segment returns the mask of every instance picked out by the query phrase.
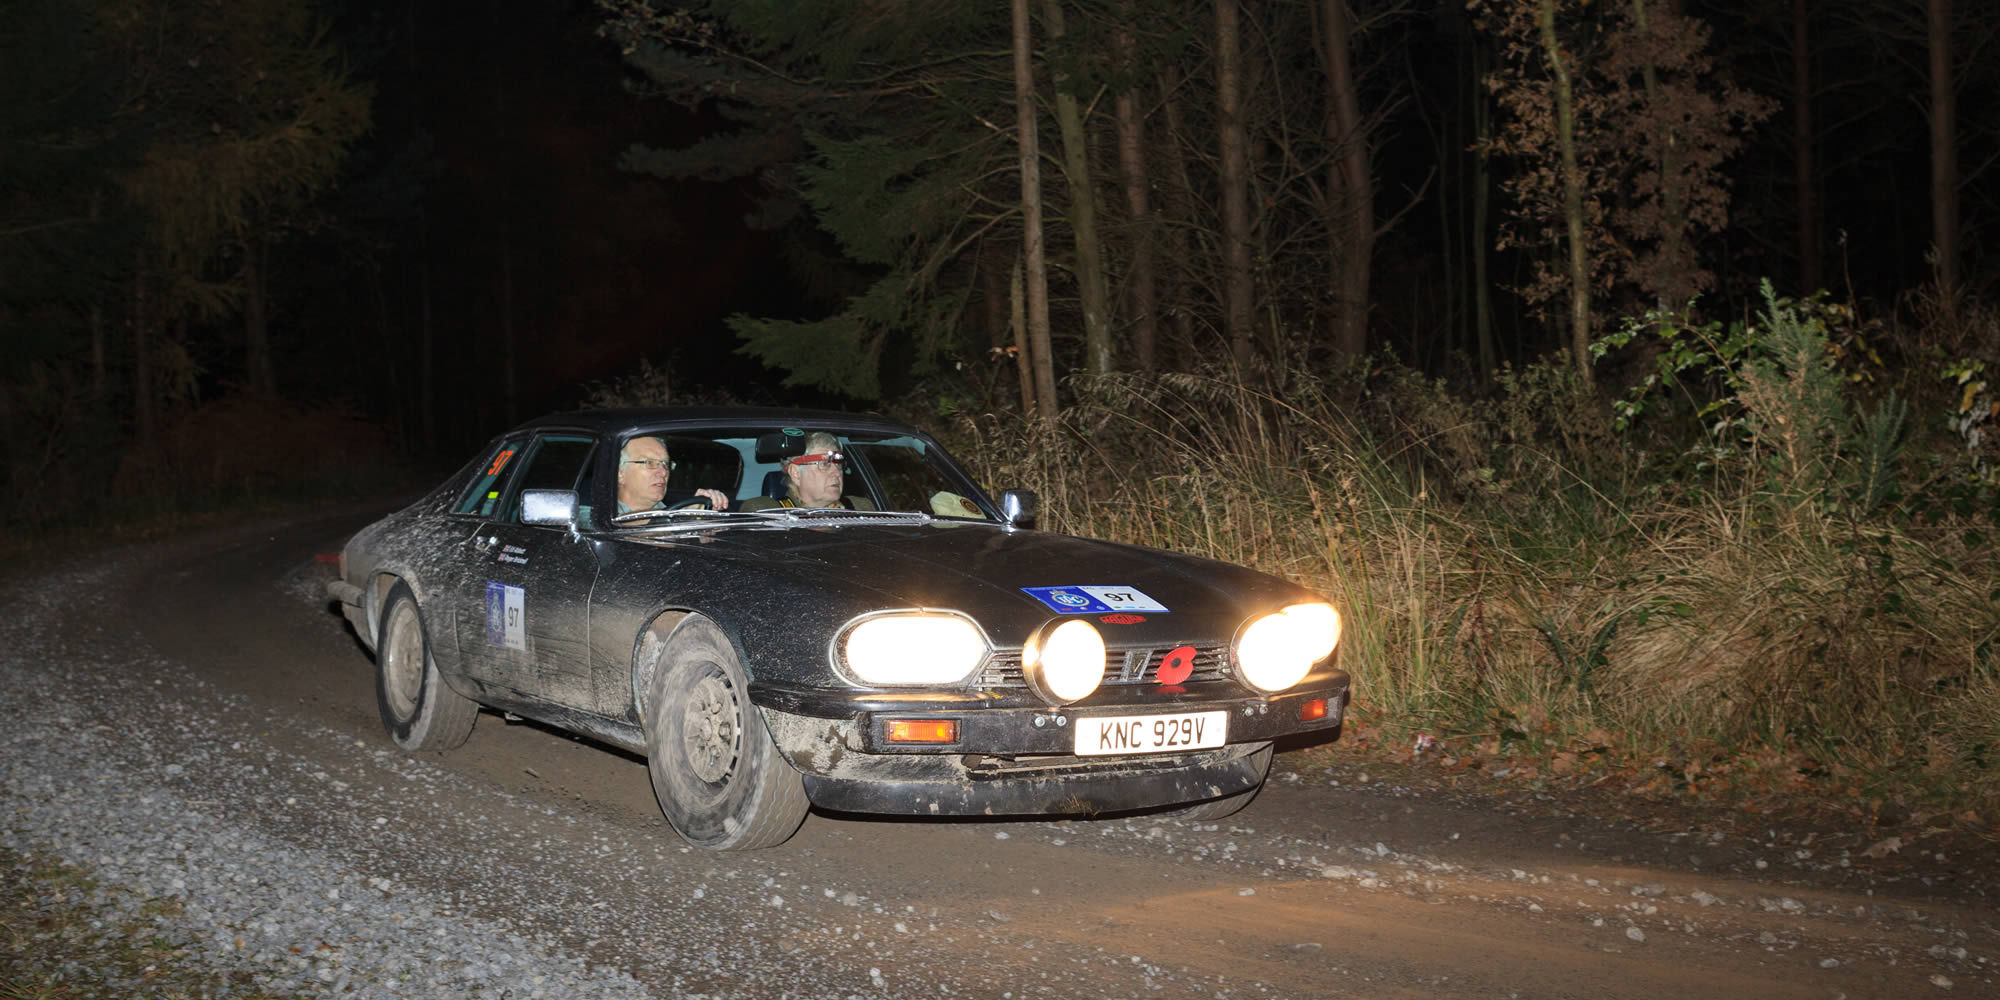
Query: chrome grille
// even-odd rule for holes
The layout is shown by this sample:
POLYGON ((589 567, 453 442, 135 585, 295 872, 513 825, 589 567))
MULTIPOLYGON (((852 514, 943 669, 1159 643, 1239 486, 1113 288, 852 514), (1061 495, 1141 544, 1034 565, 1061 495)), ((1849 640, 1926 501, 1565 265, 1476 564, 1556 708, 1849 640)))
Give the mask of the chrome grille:
MULTIPOLYGON (((1185 684, 1230 678, 1226 643, 1187 643, 1107 648, 1104 685, 1149 683, 1154 669, 1165 654, 1182 645, 1190 645, 1195 651, 1193 672, 1185 684)), ((1014 688, 1027 686, 1022 673, 1021 650, 997 650, 974 680, 975 686, 986 688, 1014 688)))

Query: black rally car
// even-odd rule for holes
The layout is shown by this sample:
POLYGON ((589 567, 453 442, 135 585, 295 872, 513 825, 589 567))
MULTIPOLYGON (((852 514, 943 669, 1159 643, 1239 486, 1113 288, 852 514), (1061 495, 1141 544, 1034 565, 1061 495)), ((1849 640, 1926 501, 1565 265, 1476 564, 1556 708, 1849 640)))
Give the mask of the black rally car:
POLYGON ((392 739, 410 750, 453 748, 466 740, 480 707, 512 712, 645 755, 662 811, 689 843, 719 849, 771 846, 791 836, 812 804, 835 810, 926 815, 1088 814, 1181 804, 1195 817, 1216 818, 1241 808, 1263 783, 1274 737, 1340 725, 1349 677, 1335 666, 1340 617, 1323 597, 1272 576, 1215 560, 1034 530, 1034 494, 1020 489, 989 496, 925 433, 881 419, 803 410, 687 408, 591 411, 548 416, 503 434, 432 494, 360 531, 347 543, 331 593, 376 659, 379 712, 392 739), (789 506, 787 462, 837 462, 842 494, 833 507, 789 506), (654 473, 658 503, 620 514, 620 472, 654 473), (837 450, 804 453, 812 432, 833 434, 837 450), (719 512, 699 490, 721 492, 729 503, 719 512))

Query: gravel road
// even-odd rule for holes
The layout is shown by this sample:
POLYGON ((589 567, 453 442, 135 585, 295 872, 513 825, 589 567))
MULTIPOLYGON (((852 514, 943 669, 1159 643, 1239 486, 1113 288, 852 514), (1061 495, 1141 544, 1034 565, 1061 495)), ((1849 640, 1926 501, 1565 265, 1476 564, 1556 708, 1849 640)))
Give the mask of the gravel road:
POLYGON ((269 522, 121 548, 62 568, 12 575, 0 589, 0 703, 12 707, 0 764, 0 843, 17 852, 44 852, 92 875, 90 902, 171 942, 224 981, 306 996, 566 998, 1239 997, 1819 997, 2000 996, 2000 850, 1950 831, 1874 831, 1767 827, 1750 817, 1658 818, 1646 830, 1597 818, 1586 802, 1550 797, 1507 805, 1369 778, 1331 747, 1280 754, 1271 787, 1239 817, 1206 826, 1157 817, 1061 822, 920 822, 814 815, 795 839, 772 851, 722 855, 686 849, 657 815, 640 759, 536 726, 483 715, 468 746, 444 755, 404 755, 381 735, 374 716, 371 662, 320 594, 327 554, 369 514, 269 522))

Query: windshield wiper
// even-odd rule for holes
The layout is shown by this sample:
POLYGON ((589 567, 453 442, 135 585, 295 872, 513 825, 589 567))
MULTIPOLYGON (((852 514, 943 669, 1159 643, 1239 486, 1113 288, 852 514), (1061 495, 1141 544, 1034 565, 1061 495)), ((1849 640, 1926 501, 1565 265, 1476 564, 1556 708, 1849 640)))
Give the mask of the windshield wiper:
POLYGON ((736 515, 744 512, 730 511, 717 511, 700 507, 686 507, 675 509, 652 509, 638 510, 616 515, 612 519, 612 524, 629 524, 645 522, 661 519, 675 520, 685 518, 706 518, 736 515))
POLYGON ((849 519, 882 518, 931 520, 933 516, 925 512, 906 511, 862 510, 834 507, 830 508, 775 508, 757 513, 774 513, 802 519, 849 519))

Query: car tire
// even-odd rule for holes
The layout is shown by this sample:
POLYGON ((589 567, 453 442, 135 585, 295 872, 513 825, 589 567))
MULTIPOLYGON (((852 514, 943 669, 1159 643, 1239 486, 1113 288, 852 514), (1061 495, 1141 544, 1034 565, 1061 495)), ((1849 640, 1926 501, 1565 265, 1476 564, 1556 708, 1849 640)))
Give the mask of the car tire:
POLYGON ((662 811, 675 830, 692 845, 715 850, 744 850, 774 846, 787 840, 801 825, 809 807, 801 776, 781 755, 766 729, 760 712, 749 702, 746 677, 731 641, 712 620, 697 614, 683 619, 665 642, 650 684, 644 710, 649 774, 662 811))
POLYGON ((477 718, 478 704, 452 690, 444 681, 430 652, 427 629, 420 607, 407 584, 399 580, 393 588, 383 608, 377 646, 376 691, 380 716, 386 731, 397 745, 408 751, 449 750, 466 742, 477 718))
POLYGON ((1249 805, 1264 786, 1273 753, 1273 747, 1268 745, 1251 756, 1259 772, 1259 780, 1257 784, 1246 790, 1170 810, 1167 815, 1192 822, 1204 822, 1221 819, 1236 814, 1249 805))

